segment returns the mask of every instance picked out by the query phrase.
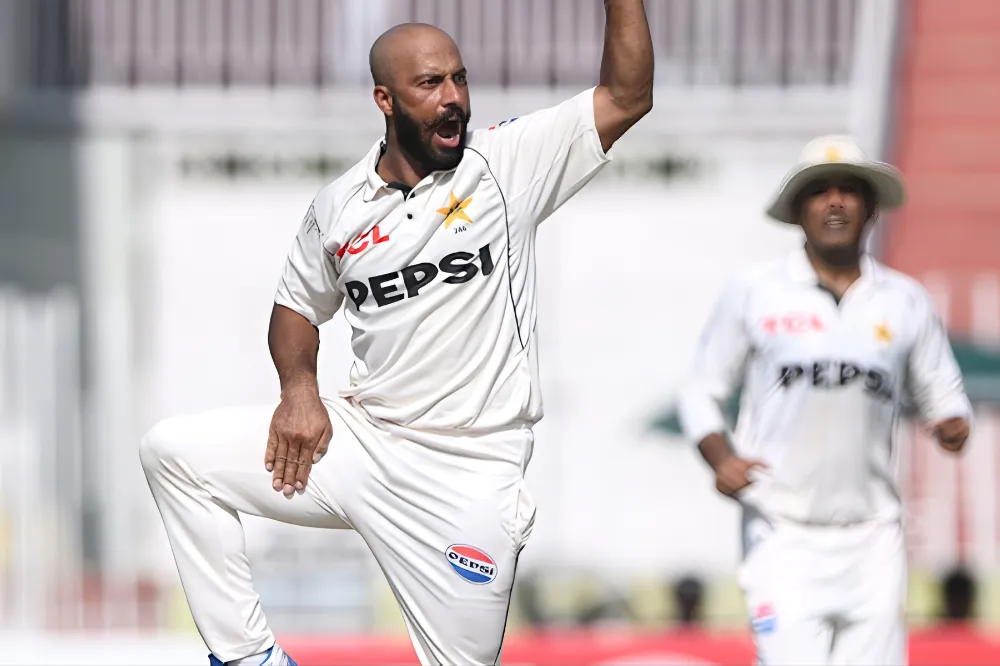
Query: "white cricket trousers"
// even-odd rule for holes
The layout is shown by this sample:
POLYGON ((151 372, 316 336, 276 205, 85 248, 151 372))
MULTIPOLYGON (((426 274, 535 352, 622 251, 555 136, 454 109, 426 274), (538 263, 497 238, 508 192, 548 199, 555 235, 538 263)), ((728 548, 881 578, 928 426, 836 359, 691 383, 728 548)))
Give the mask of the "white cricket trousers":
POLYGON ((140 459, 164 525, 194 621, 210 652, 224 663, 265 651, 275 642, 252 582, 240 512, 304 526, 356 530, 365 540, 392 588, 421 664, 498 664, 518 554, 530 532, 536 510, 522 478, 531 444, 530 427, 478 438, 453 437, 412 441, 375 424, 354 404, 337 399, 326 401, 332 424, 332 437, 327 454, 313 467, 306 490, 287 497, 271 488, 271 474, 263 467, 266 442, 274 406, 229 408, 167 419, 154 426, 140 444, 140 459), (517 450, 528 452, 518 461, 517 450))
POLYGON ((752 509, 745 510, 744 535, 750 542, 739 576, 747 605, 760 666, 824 666, 828 665, 903 666, 907 665, 907 639, 905 621, 907 566, 902 526, 897 522, 875 522, 844 526, 809 526, 773 520, 765 521, 752 509))

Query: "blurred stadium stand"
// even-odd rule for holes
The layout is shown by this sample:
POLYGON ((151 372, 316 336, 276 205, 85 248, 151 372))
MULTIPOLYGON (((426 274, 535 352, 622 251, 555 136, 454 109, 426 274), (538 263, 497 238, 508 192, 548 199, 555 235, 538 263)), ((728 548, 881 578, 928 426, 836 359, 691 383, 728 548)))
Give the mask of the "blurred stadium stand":
MULTIPOLYGON (((603 5, 569 0, 515 0, 507 3, 484 0, 370 0, 362 3, 349 0, 165 0, 154 3, 89 0, 21 2, 15 11, 23 12, 20 54, 27 59, 27 85, 40 89, 83 89, 95 87, 222 87, 319 88, 368 84, 367 46, 384 29, 398 22, 417 21, 436 24, 455 37, 478 86, 583 86, 595 84, 603 43, 603 5)), ((662 64, 657 80, 669 85, 844 85, 849 81, 856 9, 854 0, 826 0, 804 3, 758 0, 654 0, 648 7, 657 56, 662 64)))

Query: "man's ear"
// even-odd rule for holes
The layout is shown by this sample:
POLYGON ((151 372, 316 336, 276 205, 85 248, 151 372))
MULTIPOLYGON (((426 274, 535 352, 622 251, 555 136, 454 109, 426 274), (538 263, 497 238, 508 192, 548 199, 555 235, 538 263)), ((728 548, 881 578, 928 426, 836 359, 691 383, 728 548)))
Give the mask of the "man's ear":
POLYGON ((393 116, 393 107, 392 92, 385 86, 379 85, 374 87, 373 96, 376 104, 385 116, 393 116))

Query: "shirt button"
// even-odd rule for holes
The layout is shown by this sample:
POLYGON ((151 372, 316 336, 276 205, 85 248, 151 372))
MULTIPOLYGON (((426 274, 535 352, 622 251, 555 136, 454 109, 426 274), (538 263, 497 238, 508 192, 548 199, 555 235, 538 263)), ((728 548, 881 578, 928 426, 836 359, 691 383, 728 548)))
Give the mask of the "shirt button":
POLYGON ((408 219, 412 219, 413 217, 413 215, 409 213, 408 212, 407 217, 408 219))

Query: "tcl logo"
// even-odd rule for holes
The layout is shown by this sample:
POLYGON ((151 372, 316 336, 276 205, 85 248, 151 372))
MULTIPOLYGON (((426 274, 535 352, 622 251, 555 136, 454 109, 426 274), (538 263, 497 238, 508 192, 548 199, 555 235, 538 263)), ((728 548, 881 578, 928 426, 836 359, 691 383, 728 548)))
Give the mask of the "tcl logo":
POLYGON ((763 317, 760 322, 761 329, 770 336, 780 333, 789 334, 800 334, 812 332, 819 332, 825 330, 825 325, 818 315, 805 313, 789 313, 782 315, 771 315, 763 317))
POLYGON ((389 234, 381 235, 377 224, 372 229, 358 234, 351 242, 344 245, 335 253, 338 258, 342 258, 346 252, 352 255, 358 254, 370 246, 385 242, 389 240, 389 234))

